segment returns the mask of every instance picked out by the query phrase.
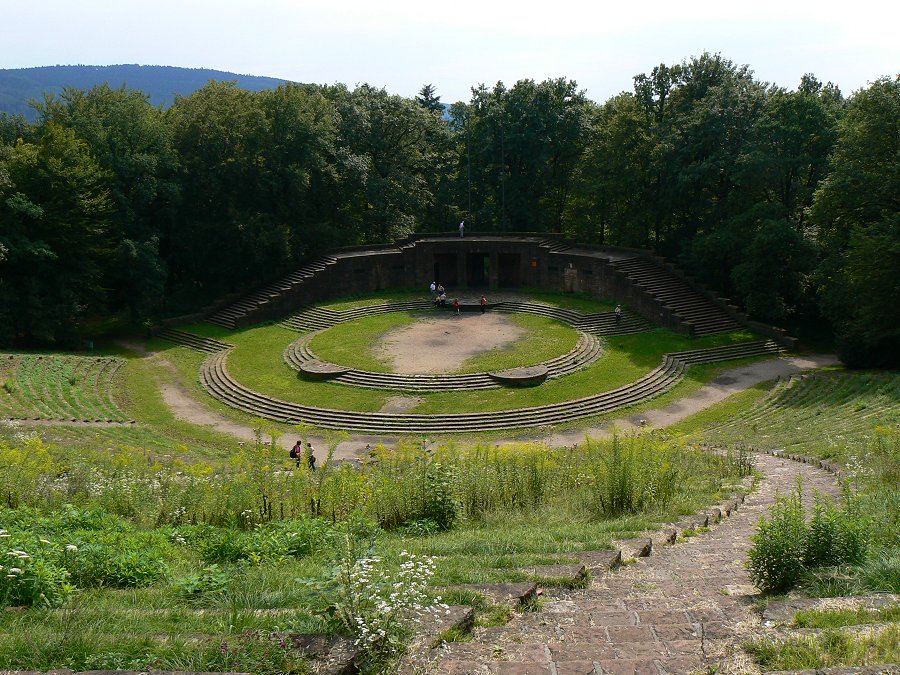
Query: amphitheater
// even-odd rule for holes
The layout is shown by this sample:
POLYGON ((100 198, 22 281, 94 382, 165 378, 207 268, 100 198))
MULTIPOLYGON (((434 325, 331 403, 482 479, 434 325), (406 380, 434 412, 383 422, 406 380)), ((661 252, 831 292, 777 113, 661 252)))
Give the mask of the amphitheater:
POLYGON ((231 343, 168 326, 158 337, 210 354, 201 367, 200 382, 209 395, 232 408, 272 421, 379 434, 428 434, 499 430, 552 425, 584 419, 640 403, 675 387, 691 365, 778 353, 795 347, 795 341, 776 328, 753 322, 727 301, 689 277, 666 260, 640 250, 579 245, 557 237, 530 234, 478 235, 465 236, 420 235, 393 245, 339 249, 204 317, 207 322, 233 331, 273 321, 298 334, 281 356, 285 364, 304 379, 345 386, 401 392, 461 392, 521 386, 540 386, 543 381, 561 380, 602 358, 602 339, 663 328, 694 338, 741 330, 751 332, 758 338, 717 347, 691 349, 666 354, 656 368, 626 385, 555 403, 481 412, 426 414, 333 409, 275 397, 242 384, 229 370, 231 343), (311 338, 337 325, 388 312, 437 312, 428 298, 334 309, 320 306, 330 299, 365 295, 393 289, 426 288, 436 279, 462 300, 461 312, 478 312, 481 292, 491 296, 488 312, 536 314, 565 324, 578 331, 578 343, 572 350, 539 364, 495 372, 464 373, 383 373, 320 360, 310 346, 311 338), (528 289, 585 295, 625 305, 626 311, 619 322, 612 311, 586 313, 528 300, 528 289))

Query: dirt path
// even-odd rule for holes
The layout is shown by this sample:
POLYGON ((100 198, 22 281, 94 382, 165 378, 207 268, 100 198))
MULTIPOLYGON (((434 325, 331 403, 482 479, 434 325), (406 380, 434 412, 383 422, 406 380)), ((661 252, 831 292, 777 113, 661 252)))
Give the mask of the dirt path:
MULTIPOLYGON (((715 380, 691 395, 662 408, 646 411, 637 416, 622 418, 597 426, 531 437, 555 447, 568 446, 584 441, 586 437, 602 437, 610 435, 613 429, 625 431, 641 428, 639 418, 647 420, 646 427, 664 427, 679 421, 722 400, 732 394, 778 376, 784 377, 813 368, 820 368, 837 362, 834 356, 820 356, 784 357, 757 363, 726 371, 715 380)), ((161 360, 173 374, 173 382, 160 385, 164 399, 177 418, 203 426, 207 426, 246 442, 255 440, 255 431, 252 427, 238 423, 212 410, 192 396, 188 389, 181 383, 174 365, 163 359, 161 360)), ((368 446, 395 446, 399 439, 394 436, 355 434, 336 446, 335 459, 346 460, 358 458, 365 454, 368 446)), ((323 459, 327 441, 323 434, 308 438, 316 450, 317 459, 323 459)), ((294 435, 286 434, 279 439, 280 446, 288 450, 295 441, 294 435)))
POLYGON ((770 508, 777 493, 790 491, 801 474, 807 498, 816 490, 833 495, 840 493, 832 475, 806 464, 758 454, 757 465, 765 477, 759 489, 729 518, 708 533, 665 547, 656 547, 652 555, 620 570, 595 578, 587 590, 551 592, 541 612, 516 614, 511 623, 501 627, 476 629, 472 642, 450 644, 438 654, 429 672, 582 675, 594 673, 686 673, 690 672, 755 673, 759 669, 737 648, 761 623, 751 604, 759 596, 744 566, 759 517, 770 508))
POLYGON ((672 425, 723 400, 731 395, 777 377, 785 378, 803 371, 838 364, 837 358, 832 355, 813 355, 809 356, 787 356, 754 363, 726 371, 694 393, 666 406, 615 420, 596 426, 548 434, 541 439, 553 447, 568 446, 581 442, 587 437, 597 438, 610 436, 614 429, 618 432, 627 432, 643 428, 661 428, 672 425))

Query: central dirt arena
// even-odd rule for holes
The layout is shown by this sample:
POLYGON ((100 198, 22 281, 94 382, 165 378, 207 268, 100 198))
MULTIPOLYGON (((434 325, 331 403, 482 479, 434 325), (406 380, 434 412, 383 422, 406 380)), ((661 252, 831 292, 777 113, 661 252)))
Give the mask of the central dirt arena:
POLYGON ((505 316, 492 313, 464 313, 437 318, 430 315, 402 328, 387 333, 374 346, 374 353, 391 365, 394 372, 410 374, 421 373, 447 373, 457 371, 467 359, 484 352, 509 346, 522 337, 526 331, 505 316))

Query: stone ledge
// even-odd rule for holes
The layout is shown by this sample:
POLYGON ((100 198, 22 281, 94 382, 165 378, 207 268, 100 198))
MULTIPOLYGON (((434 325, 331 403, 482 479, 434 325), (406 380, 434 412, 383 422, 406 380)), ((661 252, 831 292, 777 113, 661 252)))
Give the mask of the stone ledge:
POLYGON ((544 365, 535 365, 535 366, 516 368, 488 373, 491 378, 507 386, 516 387, 529 387, 536 386, 544 382, 549 374, 549 369, 544 365))
POLYGON ((447 587, 451 590, 459 590, 477 593, 485 596, 493 603, 515 607, 523 605, 537 598, 537 584, 533 582, 512 582, 514 583, 476 584, 464 584, 447 587))
POLYGON ((300 372, 304 379, 315 381, 322 381, 332 379, 350 371, 350 368, 327 362, 317 360, 313 360, 302 363, 299 367, 300 372))

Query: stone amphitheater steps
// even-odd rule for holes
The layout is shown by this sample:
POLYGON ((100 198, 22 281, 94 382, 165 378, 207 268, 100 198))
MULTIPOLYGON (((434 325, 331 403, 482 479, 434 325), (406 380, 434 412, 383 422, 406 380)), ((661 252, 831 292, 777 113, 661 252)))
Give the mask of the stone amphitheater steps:
POLYGON ((614 312, 607 312, 586 314, 572 310, 531 302, 504 301, 496 305, 495 309, 500 311, 521 312, 541 315, 571 325, 577 329, 599 335, 617 335, 637 333, 646 331, 652 328, 651 324, 642 317, 633 313, 625 313, 617 325, 614 312))
POLYGON ((325 428, 334 428, 375 433, 398 434, 471 432, 557 424, 592 416, 639 403, 667 391, 680 381, 686 368, 692 364, 778 353, 781 349, 773 341, 759 341, 716 348, 692 350, 666 355, 661 365, 637 381, 613 390, 570 401, 510 410, 440 415, 348 411, 315 407, 281 400, 256 392, 242 385, 231 377, 226 368, 227 351, 215 353, 204 362, 200 375, 200 382, 212 396, 231 406, 257 416, 293 424, 304 422, 325 428))
POLYGON ((433 308, 432 302, 425 300, 413 300, 357 307, 345 310, 331 310, 326 308, 316 307, 304 308, 281 323, 284 327, 301 332, 321 330, 340 323, 370 316, 397 311, 418 311, 433 308))
MULTIPOLYGON (((486 372, 454 375, 440 374, 413 374, 385 373, 353 369, 330 379, 330 381, 353 386, 372 388, 411 391, 441 391, 489 389, 504 386, 486 372)), ((602 353, 602 344, 596 336, 582 333, 573 351, 542 363, 548 368, 548 379, 560 377, 580 370, 599 358, 602 353)), ((303 364, 319 360, 309 347, 310 336, 307 335, 290 344, 283 354, 284 361, 292 368, 300 370, 303 364)))
POLYGON ((211 338, 200 336, 189 332, 168 328, 159 332, 156 336, 162 339, 203 352, 212 353, 230 349, 233 345, 211 338))
POLYGON ((297 286, 324 272, 332 265, 337 264, 337 259, 330 256, 324 256, 230 305, 207 318, 208 322, 231 329, 235 328, 240 319, 269 302, 292 290, 297 286))
POLYGON ((671 309, 685 321, 692 323, 696 336, 739 329, 741 325, 725 311, 687 283, 649 259, 641 256, 610 261, 610 265, 630 280, 635 286, 648 292, 663 304, 671 309))

